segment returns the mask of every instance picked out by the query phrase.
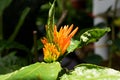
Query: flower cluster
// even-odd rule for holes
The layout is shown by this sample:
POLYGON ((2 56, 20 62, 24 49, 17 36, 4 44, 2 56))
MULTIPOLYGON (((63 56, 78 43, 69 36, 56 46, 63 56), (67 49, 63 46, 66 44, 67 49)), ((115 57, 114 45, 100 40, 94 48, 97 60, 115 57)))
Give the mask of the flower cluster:
POLYGON ((41 40, 44 45, 43 51, 44 55, 44 61, 48 62, 52 62, 58 60, 59 57, 62 56, 63 56, 70 44, 70 41, 73 36, 74 36, 78 29, 78 27, 76 27, 72 32, 73 27, 73 23, 69 28, 68 24, 66 27, 66 24, 63 28, 62 26, 58 32, 57 29, 56 24, 54 27, 53 32, 51 36, 53 36, 53 41, 51 42, 50 43, 46 37, 45 37, 42 39, 41 40))

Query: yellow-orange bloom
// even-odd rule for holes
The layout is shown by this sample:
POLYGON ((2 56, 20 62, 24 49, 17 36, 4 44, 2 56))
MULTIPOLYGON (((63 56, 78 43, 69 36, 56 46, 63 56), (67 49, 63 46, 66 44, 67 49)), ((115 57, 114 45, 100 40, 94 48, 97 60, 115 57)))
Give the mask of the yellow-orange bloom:
POLYGON ((56 26, 54 27, 54 41, 57 46, 57 47, 61 53, 61 55, 63 55, 70 44, 70 40, 71 40, 71 38, 74 36, 78 29, 78 27, 76 28, 72 31, 73 28, 73 24, 70 27, 68 25, 60 28, 60 30, 58 32, 56 26), (72 31, 72 32, 71 32, 72 31))
POLYGON ((60 53, 57 49, 55 45, 52 43, 46 43, 44 46, 43 50, 44 54, 44 60, 47 62, 51 62, 55 61, 59 58, 60 54, 60 53))
POLYGON ((47 62, 52 62, 57 60, 60 56, 64 55, 64 54, 66 50, 70 44, 70 41, 73 36, 74 36, 78 29, 78 28, 79 27, 75 28, 72 32, 73 26, 72 24, 69 28, 68 24, 67 26, 61 27, 59 31, 57 31, 57 27, 55 25, 54 27, 53 36, 52 34, 53 38, 53 41, 50 43, 47 38, 43 37, 45 38, 41 39, 41 40, 44 45, 43 51, 44 53, 44 60, 47 62))

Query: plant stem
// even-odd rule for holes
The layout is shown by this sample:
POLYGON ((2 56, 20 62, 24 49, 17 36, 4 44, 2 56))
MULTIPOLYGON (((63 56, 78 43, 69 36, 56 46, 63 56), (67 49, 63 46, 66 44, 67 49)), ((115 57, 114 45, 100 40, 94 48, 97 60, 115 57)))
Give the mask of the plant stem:
POLYGON ((34 45, 34 52, 35 62, 39 61, 38 60, 38 54, 37 47, 38 49, 37 44, 37 31, 33 31, 33 35, 34 45))
MULTIPOLYGON (((115 39, 115 27, 112 23, 111 26, 111 36, 113 42, 115 39)), ((116 18, 117 8, 118 0, 116 0, 114 6, 115 4, 114 9, 113 15, 112 19, 114 20, 116 18)), ((108 67, 112 67, 112 58, 114 51, 113 49, 111 52, 110 51, 109 60, 108 67)), ((111 45, 112 47, 113 48, 113 45, 111 45)))
MULTIPOLYGON (((59 28, 62 23, 65 19, 67 15, 68 11, 66 8, 66 1, 65 0, 61 0, 62 4, 61 8, 62 12, 61 16, 58 21, 57 24, 57 28, 59 28)), ((58 1, 59 0, 57 0, 57 1, 58 1)), ((59 3, 58 2, 58 4, 59 4, 59 3)))
POLYGON ((115 39, 115 29, 113 25, 111 25, 111 36, 113 42, 115 39))
POLYGON ((111 53, 110 52, 109 59, 108 67, 112 67, 112 58, 113 54, 111 53))
POLYGON ((3 38, 3 30, 2 19, 2 13, 0 16, 0 40, 4 39, 3 38))

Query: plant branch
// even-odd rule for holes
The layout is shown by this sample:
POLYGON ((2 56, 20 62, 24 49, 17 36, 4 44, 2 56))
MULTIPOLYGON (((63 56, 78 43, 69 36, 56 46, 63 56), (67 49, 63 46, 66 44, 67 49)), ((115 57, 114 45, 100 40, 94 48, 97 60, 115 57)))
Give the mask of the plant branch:
POLYGON ((62 14, 58 21, 57 26, 59 27, 62 23, 64 20, 66 16, 68 11, 66 10, 65 9, 62 13, 62 14))
POLYGON ((67 15, 68 11, 66 8, 66 1, 65 0, 61 0, 62 2, 62 12, 61 16, 58 21, 57 26, 57 27, 61 27, 60 26, 65 19, 67 15))
POLYGON ((39 61, 38 60, 38 54, 37 47, 38 49, 37 42, 37 31, 33 31, 33 35, 34 45, 34 52, 35 62, 39 61))

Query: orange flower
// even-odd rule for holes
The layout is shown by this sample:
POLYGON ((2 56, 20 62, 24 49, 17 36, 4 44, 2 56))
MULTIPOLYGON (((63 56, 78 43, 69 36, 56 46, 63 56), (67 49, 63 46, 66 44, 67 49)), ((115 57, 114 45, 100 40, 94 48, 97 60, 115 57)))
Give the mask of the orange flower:
POLYGON ((59 58, 60 54, 60 51, 59 53, 56 47, 53 43, 46 43, 44 46, 43 50, 44 54, 44 60, 47 62, 51 62, 55 61, 59 58))
POLYGON ((46 39, 44 36, 42 40, 41 38, 41 42, 45 45, 47 43, 48 43, 47 37, 46 39))
POLYGON ((47 62, 52 62, 57 60, 60 56, 64 55, 64 54, 66 50, 70 44, 70 41, 73 36, 74 36, 78 29, 78 28, 79 27, 75 28, 72 32, 73 26, 72 24, 69 28, 68 24, 67 26, 61 27, 59 31, 57 31, 57 27, 55 25, 54 28, 53 35, 50 36, 53 36, 53 41, 51 42, 49 42, 47 38, 43 37, 45 38, 41 39, 41 40, 44 45, 43 51, 44 53, 44 60, 47 62))
POLYGON ((70 44, 70 41, 73 36, 74 36, 78 29, 78 27, 74 29, 74 30, 72 31, 73 28, 73 24, 70 27, 68 25, 60 28, 59 32, 57 30, 56 26, 54 27, 54 41, 58 49, 61 52, 61 55, 63 55, 70 44), (72 31, 72 32, 71 32, 72 31))

